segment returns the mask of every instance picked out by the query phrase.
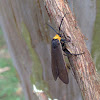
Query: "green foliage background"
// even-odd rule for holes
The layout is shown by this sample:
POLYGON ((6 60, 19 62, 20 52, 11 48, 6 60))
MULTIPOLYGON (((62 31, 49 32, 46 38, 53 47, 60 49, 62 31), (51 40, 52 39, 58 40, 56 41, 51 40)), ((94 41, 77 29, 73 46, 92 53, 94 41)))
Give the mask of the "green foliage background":
POLYGON ((22 93, 17 94, 19 93, 17 93, 20 89, 21 88, 19 84, 19 82, 17 78, 17 76, 18 76, 16 71, 12 63, 12 61, 7 48, 5 41, 3 37, 3 33, 0 27, 0 70, 4 69, 4 68, 8 67, 10 69, 7 71, 3 71, 5 72, 0 73, 0 100, 24 100, 24 97, 22 93))
POLYGON ((100 71, 100 0, 97 0, 96 3, 96 10, 97 8, 96 13, 96 19, 94 27, 94 32, 93 39, 92 50, 91 54, 92 52, 92 56, 95 64, 98 71, 99 73, 100 71))

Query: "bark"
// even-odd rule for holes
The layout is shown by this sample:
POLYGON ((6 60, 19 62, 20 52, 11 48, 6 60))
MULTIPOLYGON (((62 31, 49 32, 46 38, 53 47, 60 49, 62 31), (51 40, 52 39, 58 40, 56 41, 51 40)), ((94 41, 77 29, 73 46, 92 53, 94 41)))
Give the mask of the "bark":
MULTIPOLYGON (((86 44, 87 47, 90 52, 91 52, 91 47, 93 35, 93 31, 94 23, 96 15, 96 0, 87 0, 89 1, 85 0, 84 1, 82 0, 68 0, 68 4, 75 18, 76 19, 79 26, 81 30, 84 35, 85 40, 86 44)), ((75 80, 74 82, 74 77, 72 77, 68 76, 70 77, 70 81, 72 81, 70 85, 67 87, 69 88, 68 91, 67 95, 68 94, 70 93, 71 94, 73 93, 73 91, 75 91, 74 93, 77 95, 75 97, 77 98, 74 100, 82 100, 81 94, 79 89, 78 84, 77 86, 75 80), (69 91, 70 89, 70 92, 69 91)), ((69 98, 67 99, 69 100, 69 98)))
POLYGON ((63 84, 59 79, 55 82, 52 76, 51 70, 50 53, 50 43, 51 39, 54 35, 53 31, 45 24, 50 22, 54 23, 52 20, 53 18, 58 28, 62 18, 67 11, 68 13, 64 21, 62 29, 66 35, 70 36, 71 38, 71 43, 69 43, 69 50, 73 52, 74 53, 85 52, 85 54, 81 56, 75 57, 69 57, 70 62, 73 67, 72 68, 77 81, 82 93, 85 100, 95 100, 99 100, 99 84, 97 75, 92 60, 88 51, 85 45, 83 38, 79 29, 77 25, 76 24, 75 20, 67 4, 68 3, 65 3, 61 0, 44 0, 44 2, 40 0, 1 0, 0 3, 0 20, 1 26, 4 32, 5 37, 8 45, 9 50, 12 56, 14 64, 17 70, 21 80, 26 100, 37 100, 37 98, 35 94, 33 96, 32 91, 32 84, 36 85, 37 88, 44 91, 46 93, 47 93, 49 98, 56 98, 60 100, 66 100, 66 99, 69 95, 67 96, 66 88, 68 85, 63 84))
POLYGON ((72 69, 73 71, 78 84, 81 90, 82 96, 83 94, 83 99, 86 100, 99 100, 100 98, 100 78, 98 74, 96 72, 95 67, 90 54, 86 47, 85 43, 84 42, 83 36, 80 31, 79 27, 77 25, 74 17, 73 17, 71 12, 67 4, 65 5, 66 4, 62 1, 61 0, 57 1, 55 0, 51 1, 47 0, 46 3, 46 4, 48 8, 48 10, 51 14, 53 18, 55 18, 56 23, 59 25, 60 23, 58 17, 60 15, 64 16, 63 15, 64 10, 68 13, 70 13, 66 15, 66 19, 64 21, 62 29, 67 35, 71 37, 72 42, 73 43, 69 44, 69 50, 70 50, 74 53, 85 52, 85 54, 80 56, 75 57, 71 56, 69 58, 70 63, 72 67, 72 69))

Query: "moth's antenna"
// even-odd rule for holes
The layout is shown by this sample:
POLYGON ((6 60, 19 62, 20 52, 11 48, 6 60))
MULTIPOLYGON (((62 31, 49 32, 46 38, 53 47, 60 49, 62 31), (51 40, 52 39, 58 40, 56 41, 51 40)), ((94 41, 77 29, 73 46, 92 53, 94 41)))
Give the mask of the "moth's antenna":
POLYGON ((57 34, 61 37, 61 34, 56 32, 56 31, 53 27, 48 24, 47 24, 50 28, 54 30, 56 33, 57 34))
POLYGON ((65 13, 61 21, 59 28, 59 32, 60 34, 61 27, 63 20, 66 15, 67 14, 69 13, 65 13))
POLYGON ((48 24, 47 24, 49 27, 53 29, 56 33, 57 34, 58 34, 54 28, 48 24))

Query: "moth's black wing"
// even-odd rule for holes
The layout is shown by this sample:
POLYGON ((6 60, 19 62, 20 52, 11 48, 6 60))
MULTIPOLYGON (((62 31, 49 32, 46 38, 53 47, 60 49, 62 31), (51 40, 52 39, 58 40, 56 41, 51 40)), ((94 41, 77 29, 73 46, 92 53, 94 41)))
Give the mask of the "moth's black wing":
POLYGON ((59 73, 58 70, 57 60, 58 60, 56 56, 57 56, 58 52, 57 54, 58 48, 59 44, 60 45, 58 40, 54 39, 53 39, 51 43, 51 66, 54 79, 55 81, 57 78, 59 73))
POLYGON ((67 70, 65 66, 65 63, 63 57, 61 48, 59 40, 55 39, 53 39, 51 45, 51 61, 52 65, 51 63, 52 69, 52 71, 54 79, 56 80, 58 76, 65 84, 69 84, 67 83, 69 82, 67 70))

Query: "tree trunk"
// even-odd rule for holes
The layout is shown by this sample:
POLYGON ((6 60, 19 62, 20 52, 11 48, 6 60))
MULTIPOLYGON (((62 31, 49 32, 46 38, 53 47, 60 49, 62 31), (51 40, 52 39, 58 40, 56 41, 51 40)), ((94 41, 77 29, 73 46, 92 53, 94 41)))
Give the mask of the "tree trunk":
MULTIPOLYGON (((82 1, 84 0, 68 0, 68 4, 71 9, 72 12, 75 17, 80 28, 86 39, 86 44, 89 51, 91 52, 91 47, 93 35, 93 31, 94 23, 96 15, 96 0, 88 0, 88 1, 86 0, 82 1)), ((76 83, 76 81, 74 81, 74 77, 71 77, 71 75, 69 76, 70 78, 71 83, 68 87, 69 89, 68 88, 68 93, 66 94, 71 94, 74 92, 72 91, 76 91, 74 93, 74 95, 76 95, 74 99, 75 100, 82 100, 81 94, 78 86, 76 83)), ((68 100, 72 100, 72 99, 67 97, 68 100)))
POLYGON ((69 50, 73 52, 74 53, 81 52, 85 52, 85 54, 81 56, 75 57, 69 57, 69 60, 72 66, 73 71, 77 81, 82 93, 84 100, 95 100, 99 100, 99 89, 97 88, 97 84, 99 87, 99 84, 95 70, 95 68, 92 61, 89 53, 86 48, 85 44, 79 29, 75 28, 76 23, 74 18, 66 2, 66 6, 65 3, 61 0, 55 1, 57 0, 44 0, 44 2, 40 0, 1 0, 0 3, 0 21, 2 28, 4 32, 5 38, 7 42, 9 50, 13 59, 14 64, 17 70, 20 77, 24 92, 26 99, 27 100, 37 100, 37 98, 35 94, 33 96, 32 91, 32 84, 36 85, 37 88, 44 91, 44 92, 48 94, 49 98, 56 98, 60 100, 66 100, 66 98, 70 95, 74 95, 72 94, 68 94, 67 96, 66 88, 68 85, 63 84, 59 79, 55 82, 52 76, 51 70, 50 45, 51 38, 49 38, 54 36, 53 30, 52 32, 51 28, 50 30, 46 24, 52 21, 53 17, 55 21, 58 28, 62 18, 67 11, 70 14, 67 14, 65 19, 64 20, 63 26, 62 28, 67 35, 71 37, 71 43, 69 43, 69 50))
POLYGON ((60 1, 60 0, 57 2, 53 0, 52 2, 48 0, 47 1, 46 5, 47 3, 48 11, 52 12, 51 13, 51 14, 55 20, 58 25, 60 24, 58 18, 58 16, 62 14, 63 11, 64 10, 68 13, 70 13, 66 15, 66 20, 64 20, 63 28, 61 29, 68 35, 66 36, 70 36, 72 40, 72 44, 70 45, 69 43, 70 48, 68 49, 71 50, 73 53, 78 52, 78 54, 81 50, 81 52, 85 52, 85 54, 84 55, 77 58, 77 57, 70 56, 68 57, 73 71, 78 84, 81 90, 82 96, 83 94, 83 99, 86 100, 99 100, 100 98, 100 77, 96 72, 95 67, 92 60, 88 50, 87 49, 84 43, 84 40, 83 35, 79 34, 81 33, 74 18, 73 17, 71 12, 70 11, 69 7, 66 5, 68 4, 64 5, 64 2, 60 1), (55 4, 56 6, 59 1, 59 4, 56 8, 55 4), (59 7, 59 5, 63 5, 61 6, 59 7), (62 12, 58 12, 60 11, 58 10, 62 11, 62 12), (52 5, 53 3, 53 7, 52 5), (59 10, 57 9, 59 8, 59 10))

